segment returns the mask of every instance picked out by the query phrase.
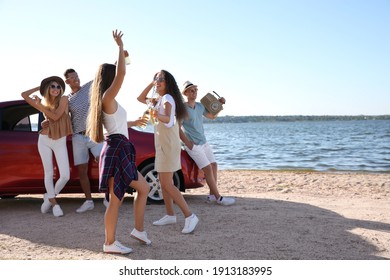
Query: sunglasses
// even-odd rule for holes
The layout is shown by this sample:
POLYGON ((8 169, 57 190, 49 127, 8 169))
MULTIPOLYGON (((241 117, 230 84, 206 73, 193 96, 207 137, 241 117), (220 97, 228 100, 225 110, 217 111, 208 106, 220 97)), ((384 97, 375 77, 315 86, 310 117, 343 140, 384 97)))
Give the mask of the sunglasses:
POLYGON ((70 76, 65 79, 67 80, 72 80, 78 78, 78 76, 76 75, 74 76, 70 76))
POLYGON ((165 80, 165 78, 161 77, 159 78, 155 78, 155 81, 158 82, 164 82, 165 80))
POLYGON ((61 88, 60 84, 59 86, 58 84, 57 86, 53 84, 49 86, 51 87, 49 88, 56 89, 60 90, 61 88))

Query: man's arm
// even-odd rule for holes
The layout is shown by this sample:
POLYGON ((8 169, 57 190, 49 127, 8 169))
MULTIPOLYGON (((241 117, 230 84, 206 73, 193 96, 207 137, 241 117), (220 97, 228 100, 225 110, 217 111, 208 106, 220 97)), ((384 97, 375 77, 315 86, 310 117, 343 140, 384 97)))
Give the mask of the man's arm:
POLYGON ((182 129, 180 125, 179 131, 179 135, 182 142, 191 150, 192 150, 194 145, 193 142, 192 142, 187 138, 185 134, 182 130, 182 129))

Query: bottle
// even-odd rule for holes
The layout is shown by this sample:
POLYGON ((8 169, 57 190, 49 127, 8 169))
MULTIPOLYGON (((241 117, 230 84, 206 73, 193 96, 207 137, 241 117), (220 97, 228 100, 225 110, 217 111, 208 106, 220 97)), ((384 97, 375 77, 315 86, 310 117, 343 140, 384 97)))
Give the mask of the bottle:
POLYGON ((153 107, 152 107, 148 110, 150 110, 150 121, 153 126, 157 125, 158 124, 158 120, 156 116, 155 115, 155 110, 157 110, 153 107))
POLYGON ((155 111, 158 109, 154 106, 155 104, 155 99, 151 98, 147 98, 146 101, 146 103, 148 107, 150 119, 150 123, 154 126, 158 124, 158 120, 156 116, 155 118, 155 111))
POLYGON ((131 62, 128 51, 126 50, 124 50, 125 62, 126 65, 130 65, 131 62))
POLYGON ((150 112, 148 108, 144 113, 142 117, 143 120, 146 120, 146 124, 144 125, 138 126, 142 129, 145 129, 147 125, 148 121, 149 123, 150 117, 150 112))

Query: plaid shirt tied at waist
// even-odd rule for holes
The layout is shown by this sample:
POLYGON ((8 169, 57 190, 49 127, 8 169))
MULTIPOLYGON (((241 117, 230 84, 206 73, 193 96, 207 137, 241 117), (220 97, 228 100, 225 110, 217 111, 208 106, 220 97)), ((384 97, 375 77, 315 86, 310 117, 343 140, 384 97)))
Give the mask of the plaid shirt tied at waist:
POLYGON ((107 193, 109 192, 108 183, 108 178, 114 177, 114 192, 120 201, 124 196, 126 191, 133 180, 138 180, 138 173, 135 161, 136 152, 132 143, 122 134, 115 134, 107 136, 103 149, 99 163, 99 191, 107 193))

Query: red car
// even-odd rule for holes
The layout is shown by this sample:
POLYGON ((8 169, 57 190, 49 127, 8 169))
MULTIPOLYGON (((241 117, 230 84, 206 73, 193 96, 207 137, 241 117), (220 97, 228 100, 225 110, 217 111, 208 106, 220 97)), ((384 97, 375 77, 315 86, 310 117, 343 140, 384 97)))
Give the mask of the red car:
MULTIPOLYGON (((37 146, 38 137, 38 133, 43 116, 34 108, 27 104, 23 99, 19 101, 14 101, 0 102, 0 167, 2 171, 0 178, 0 198, 11 198, 21 194, 41 194, 45 193, 44 180, 44 172, 37 146)), ((129 128, 129 136, 136 149, 136 163, 139 171, 146 179, 150 186, 149 200, 156 201, 162 201, 162 193, 157 175, 154 166, 155 151, 154 146, 154 136, 152 133, 140 131, 129 128)), ((173 179, 177 188, 184 192, 185 189, 201 187, 205 184, 204 173, 196 165, 186 152, 182 149, 181 156, 182 169, 174 173, 173 179)), ((83 193, 80 184, 77 170, 73 164, 73 155, 70 135, 67 141, 70 166, 70 179, 61 193, 83 193)), ((89 163, 89 176, 91 180, 91 184, 92 192, 98 193, 98 165, 91 156, 89 163)), ((54 180, 59 177, 58 170, 55 165, 54 180)), ((128 192, 131 193, 134 191, 130 186, 128 192)))

